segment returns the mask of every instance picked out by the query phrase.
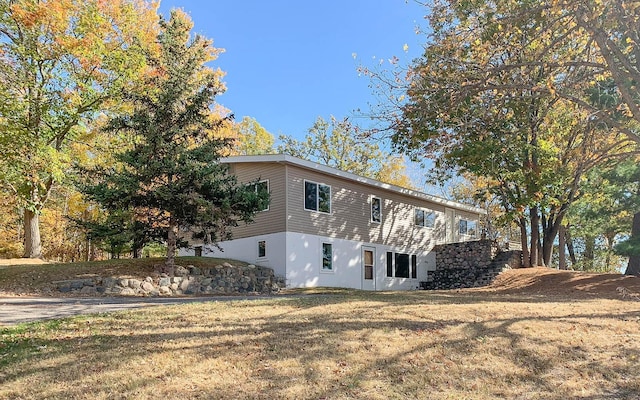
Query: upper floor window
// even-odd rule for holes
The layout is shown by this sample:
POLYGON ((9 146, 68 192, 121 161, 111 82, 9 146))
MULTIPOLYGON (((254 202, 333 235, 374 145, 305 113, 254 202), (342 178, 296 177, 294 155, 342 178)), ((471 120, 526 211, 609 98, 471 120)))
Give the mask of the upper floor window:
POLYGON ((414 221, 415 225, 425 227, 433 228, 435 225, 435 213, 436 212, 422 209, 415 209, 415 214, 414 221))
POLYGON ((381 199, 377 197, 371 197, 371 222, 380 223, 381 223, 382 213, 381 207, 382 207, 381 199))
MULTIPOLYGON (((257 182, 249 185, 253 187, 253 188, 257 194, 264 193, 262 192, 269 193, 269 181, 267 180, 262 180, 257 182)), ((259 211, 268 211, 269 209, 269 202, 265 202, 264 208, 259 211)))
POLYGON ((461 219, 460 218, 459 225, 459 234, 461 235, 465 235, 469 236, 476 237, 477 234, 476 221, 461 219))
POLYGON ((305 197, 304 202, 304 208, 307 210, 317 211, 325 213, 330 213, 331 209, 331 186, 308 181, 304 181, 304 193, 305 197))

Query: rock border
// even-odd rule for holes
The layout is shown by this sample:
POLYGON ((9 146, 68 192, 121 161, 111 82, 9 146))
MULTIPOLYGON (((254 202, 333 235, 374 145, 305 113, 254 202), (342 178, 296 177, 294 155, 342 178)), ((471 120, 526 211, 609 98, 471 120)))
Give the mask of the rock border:
POLYGON ((226 262, 212 267, 200 268, 193 265, 181 266, 175 266, 170 272, 161 272, 165 266, 157 266, 156 273, 143 279, 124 277, 96 277, 53 282, 58 292, 68 294, 91 295, 142 296, 173 296, 196 295, 247 294, 271 294, 285 287, 284 278, 276 277, 273 269, 254 265, 238 266, 226 262))

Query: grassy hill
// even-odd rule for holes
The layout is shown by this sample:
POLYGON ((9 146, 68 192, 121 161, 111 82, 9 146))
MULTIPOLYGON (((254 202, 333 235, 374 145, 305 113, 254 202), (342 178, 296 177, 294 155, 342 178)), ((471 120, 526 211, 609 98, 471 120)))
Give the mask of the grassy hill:
MULTIPOLYGON (((369 292, 354 290, 313 290, 323 295, 208 302, 146 308, 141 310, 92 315, 0 328, 0 399, 152 399, 477 399, 637 399, 640 394, 640 301, 633 297, 622 298, 615 289, 623 285, 630 292, 639 292, 638 278, 615 275, 586 274, 537 268, 504 272, 490 287, 449 291, 369 292)), ((1 284, 16 277, 33 279, 29 289, 40 288, 45 280, 109 273, 139 276, 147 274, 157 260, 116 260, 103 263, 7 267, 0 270, 1 284)), ((217 261, 186 259, 191 263, 217 261)))

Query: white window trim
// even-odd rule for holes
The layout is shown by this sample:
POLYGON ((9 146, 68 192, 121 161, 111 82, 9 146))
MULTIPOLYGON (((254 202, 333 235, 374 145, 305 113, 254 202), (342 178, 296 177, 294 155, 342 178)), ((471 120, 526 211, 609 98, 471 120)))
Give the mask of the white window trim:
POLYGON ((415 207, 414 209, 413 218, 413 222, 414 226, 419 226, 417 227, 423 228, 434 229, 435 227, 436 222, 437 218, 437 214, 436 211, 425 208, 419 207, 415 207), (416 223, 416 213, 417 211, 421 211, 424 213, 423 218, 423 225, 420 225, 416 223), (426 225, 427 217, 428 214, 433 214, 433 217, 434 221, 433 226, 430 226, 426 225))
POLYGON ((267 260, 268 256, 267 247, 267 240, 263 239, 257 239, 256 242, 256 259, 259 260, 263 261, 267 260), (264 256, 260 256, 260 242, 264 242, 265 244, 265 254, 264 256))
POLYGON ((316 212, 324 214, 331 214, 332 210, 332 189, 331 185, 304 179, 303 184, 303 207, 305 211, 316 212), (306 183, 311 183, 316 185, 316 209, 310 209, 306 207, 306 183), (320 211, 320 201, 319 190, 320 186, 325 186, 329 188, 329 212, 320 211))
POLYGON ((325 274, 335 274, 336 269, 335 258, 335 242, 331 241, 325 239, 320 241, 320 273, 325 274), (327 244, 331 246, 331 269, 324 269, 324 245, 327 244))
POLYGON ((370 222, 377 224, 381 224, 382 222, 383 217, 382 206, 382 200, 380 197, 371 195, 370 198, 370 222), (379 221, 375 221, 373 218, 373 203, 376 198, 379 202, 379 221))
POLYGON ((479 224, 477 220, 470 219, 464 218, 459 218, 458 223, 458 234, 461 236, 470 238, 474 238, 478 237, 478 228, 479 224), (465 233, 460 232, 460 224, 463 220, 467 222, 467 228, 465 233), (469 234, 469 223, 473 223, 475 227, 475 233, 473 234, 469 234))
MULTIPOLYGON (((258 186, 257 185, 261 183, 266 182, 267 186, 267 192, 270 193, 270 184, 269 179, 264 179, 258 181, 253 184, 251 185, 253 185, 256 192, 257 193, 258 186)), ((265 209, 261 210, 257 211, 259 212, 262 212, 269 211, 270 207, 270 201, 269 203, 265 209)))
POLYGON ((396 250, 386 250, 385 253, 385 279, 389 281, 396 279, 410 280, 415 281, 419 280, 418 275, 419 277, 418 271, 420 263, 420 258, 417 253, 400 251, 396 250), (409 277, 400 277, 396 276, 396 254, 404 254, 409 256, 409 277), (392 270, 393 276, 387 276, 387 253, 392 253, 392 270), (412 259, 414 255, 416 258, 416 278, 412 278, 412 259))

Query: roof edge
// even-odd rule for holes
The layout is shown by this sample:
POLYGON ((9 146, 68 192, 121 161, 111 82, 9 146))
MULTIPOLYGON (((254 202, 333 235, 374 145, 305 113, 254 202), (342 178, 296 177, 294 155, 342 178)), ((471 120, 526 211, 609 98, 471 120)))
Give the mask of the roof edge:
POLYGON ((449 200, 433 195, 387 183, 330 167, 321 164, 285 154, 268 154, 264 155, 255 155, 233 156, 225 157, 220 159, 220 163, 249 163, 270 162, 292 164, 303 168, 317 171, 342 178, 351 180, 368 185, 392 191, 420 199, 426 200, 452 208, 464 211, 487 215, 486 210, 480 208, 449 200))

